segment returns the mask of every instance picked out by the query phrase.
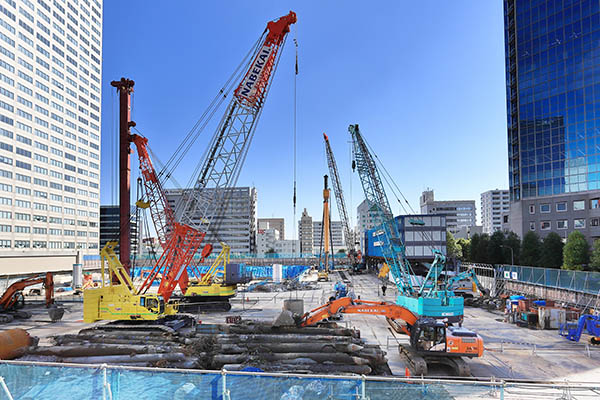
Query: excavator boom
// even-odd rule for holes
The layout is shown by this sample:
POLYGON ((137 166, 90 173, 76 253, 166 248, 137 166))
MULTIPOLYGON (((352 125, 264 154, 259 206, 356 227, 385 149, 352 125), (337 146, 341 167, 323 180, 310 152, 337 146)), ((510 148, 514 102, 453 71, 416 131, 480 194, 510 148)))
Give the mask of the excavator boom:
POLYGON ((0 298, 0 311, 9 311, 15 309, 18 298, 17 294, 27 287, 42 283, 45 289, 46 295, 46 306, 49 306, 54 303, 54 285, 52 273, 48 272, 44 275, 39 275, 22 279, 22 280, 16 282, 9 286, 0 298))

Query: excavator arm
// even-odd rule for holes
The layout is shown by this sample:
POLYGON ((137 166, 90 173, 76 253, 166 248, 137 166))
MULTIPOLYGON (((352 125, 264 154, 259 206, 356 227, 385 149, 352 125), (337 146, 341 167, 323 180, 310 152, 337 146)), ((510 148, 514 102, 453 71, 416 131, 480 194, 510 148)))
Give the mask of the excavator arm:
MULTIPOLYGON (((313 325, 322 320, 340 313, 353 314, 358 314, 381 315, 393 320, 403 320, 409 325, 413 325, 419 318, 409 310, 401 306, 387 302, 380 302, 361 300, 355 300, 349 297, 345 297, 335 300, 333 300, 323 305, 304 314, 301 319, 300 326, 308 326, 313 325)), ((404 327, 405 333, 410 334, 404 327)))
POLYGON ((475 284, 477 288, 483 295, 489 295, 489 290, 483 287, 483 286, 478 279, 475 272, 473 268, 470 268, 466 271, 464 271, 448 279, 447 285, 448 289, 452 290, 453 285, 458 282, 462 280, 469 279, 475 284))
POLYGON ((7 311, 13 310, 18 300, 17 294, 27 287, 42 283, 44 286, 46 294, 46 306, 49 306, 54 303, 54 286, 52 273, 48 272, 43 276, 36 276, 25 278, 10 285, 0 298, 0 310, 7 311))

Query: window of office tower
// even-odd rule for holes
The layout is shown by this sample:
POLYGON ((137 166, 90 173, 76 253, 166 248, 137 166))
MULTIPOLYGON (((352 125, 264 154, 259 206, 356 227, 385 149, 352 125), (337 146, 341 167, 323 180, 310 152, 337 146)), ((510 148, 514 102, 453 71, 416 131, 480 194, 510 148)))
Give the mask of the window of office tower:
POLYGON ((541 1, 505 0, 507 76, 514 76, 509 81, 507 91, 509 95, 509 159, 511 195, 516 199, 588 190, 600 189, 600 76, 597 71, 600 66, 600 1, 541 1))

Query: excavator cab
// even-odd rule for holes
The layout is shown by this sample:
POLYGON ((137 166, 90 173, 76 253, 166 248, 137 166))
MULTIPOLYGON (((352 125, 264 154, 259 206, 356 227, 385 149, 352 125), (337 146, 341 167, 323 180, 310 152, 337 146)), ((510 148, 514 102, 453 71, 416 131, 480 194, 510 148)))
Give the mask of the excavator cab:
POLYGON ((140 298, 140 305, 146 308, 151 312, 157 314, 162 314, 164 311, 164 302, 162 298, 157 296, 146 296, 140 298))
POLYGON ((410 338, 412 347, 419 352, 427 353, 434 352, 447 352, 446 335, 446 325, 443 321, 430 318, 420 318, 411 328, 411 336, 410 338))
POLYGON ((483 340, 478 334, 463 327, 447 326, 447 323, 442 320, 431 318, 420 318, 411 328, 411 335, 410 339, 412 347, 421 354, 429 354, 437 352, 459 357, 480 357, 483 353, 483 340))

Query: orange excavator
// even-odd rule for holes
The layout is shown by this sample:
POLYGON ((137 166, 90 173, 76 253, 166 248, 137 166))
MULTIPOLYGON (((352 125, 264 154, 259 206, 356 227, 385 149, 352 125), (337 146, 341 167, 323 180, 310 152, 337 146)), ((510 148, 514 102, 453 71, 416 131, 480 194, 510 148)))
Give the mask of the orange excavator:
POLYGON ((54 306, 54 283, 52 273, 48 272, 44 275, 37 275, 25 278, 14 283, 9 286, 0 298, 0 323, 7 323, 12 322, 15 318, 20 319, 27 319, 31 317, 31 313, 20 310, 24 307, 25 303, 23 291, 26 287, 42 283, 45 290, 46 301, 46 305, 49 309, 50 318, 54 321, 62 318, 64 310, 54 306))
POLYGON ((344 297, 327 303, 304 314, 299 321, 299 326, 307 326, 314 325, 320 321, 341 314, 354 314, 379 315, 384 316, 394 321, 404 321, 407 325, 402 327, 403 331, 410 336, 410 345, 399 344, 399 353, 408 363, 414 375, 426 375, 429 364, 441 364, 451 367, 458 376, 470 376, 470 368, 463 358, 482 357, 484 346, 482 338, 474 332, 462 327, 449 326, 445 321, 433 318, 419 317, 406 308, 393 303, 361 300, 344 297))

